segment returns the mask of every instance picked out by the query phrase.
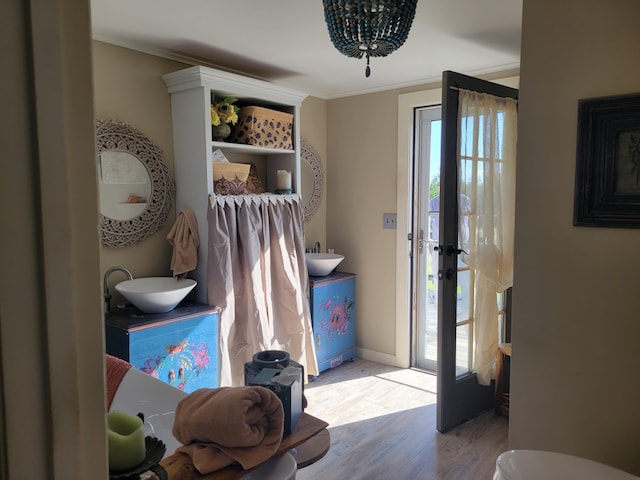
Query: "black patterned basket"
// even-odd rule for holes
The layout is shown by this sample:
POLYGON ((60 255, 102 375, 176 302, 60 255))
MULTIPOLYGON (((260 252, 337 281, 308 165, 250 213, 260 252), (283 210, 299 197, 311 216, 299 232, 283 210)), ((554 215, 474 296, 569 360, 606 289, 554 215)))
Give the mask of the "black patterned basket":
POLYGON ((293 149, 293 141, 292 137, 293 127, 293 115, 288 113, 256 106, 243 107, 238 114, 239 119, 233 130, 229 141, 244 144, 270 148, 287 149, 293 149))

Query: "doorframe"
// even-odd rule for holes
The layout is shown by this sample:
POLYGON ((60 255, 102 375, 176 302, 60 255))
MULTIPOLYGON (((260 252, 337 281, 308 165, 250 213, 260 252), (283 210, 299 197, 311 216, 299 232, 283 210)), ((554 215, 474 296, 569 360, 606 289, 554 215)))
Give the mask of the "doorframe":
MULTIPOLYGON (((442 87, 433 85, 435 88, 398 95, 397 189, 397 196, 396 207, 397 212, 396 237, 396 320, 395 365, 402 368, 409 368, 411 364, 412 339, 411 332, 413 315, 411 297, 411 277, 412 261, 410 255, 413 243, 407 239, 412 230, 413 222, 411 206, 413 202, 412 189, 413 182, 412 159, 414 140, 414 108, 432 105, 440 105, 442 101, 442 87)), ((508 76, 487 80, 514 88, 518 88, 520 76, 508 76)))
POLYGON ((397 208, 396 255, 396 360, 399 366, 406 368, 411 367, 412 337, 411 333, 415 302, 411 302, 412 288, 412 263, 411 254, 413 242, 408 239, 413 227, 412 205, 413 201, 413 163, 412 158, 415 139, 414 134, 414 109, 418 107, 440 105, 442 89, 438 88, 398 95, 398 145, 397 168, 397 208))
POLYGON ((0 321, 0 350, 3 368, 0 378, 3 393, 4 421, 0 427, 5 449, 0 478, 47 478, 54 479, 107 478, 108 467, 106 426, 104 333, 100 267, 100 243, 97 227, 98 214, 97 167, 95 143, 90 1, 34 0, 28 2, 12 0, 0 4, 6 28, 3 32, 14 44, 6 50, 11 68, 7 68, 1 95, 6 106, 2 121, 12 141, 0 144, 2 156, 16 160, 1 163, 3 186, 1 211, 12 231, 0 260, 0 264, 11 280, 4 283, 0 321))

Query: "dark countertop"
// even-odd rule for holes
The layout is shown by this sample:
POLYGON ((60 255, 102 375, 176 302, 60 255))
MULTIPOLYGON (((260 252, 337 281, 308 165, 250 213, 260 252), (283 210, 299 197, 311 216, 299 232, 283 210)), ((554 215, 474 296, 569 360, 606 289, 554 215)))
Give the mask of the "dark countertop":
POLYGON ((105 314, 105 322, 112 326, 124 329, 133 330, 142 329, 149 326, 156 326, 160 323, 162 324, 185 320, 185 319, 209 313, 220 312, 218 307, 191 301, 187 301, 180 304, 170 312, 154 314, 150 314, 144 313, 132 306, 124 308, 115 308, 109 313, 105 314))
POLYGON ((310 287, 320 286, 325 284, 356 277, 356 274, 347 272, 334 271, 326 276, 309 276, 309 281, 310 287))

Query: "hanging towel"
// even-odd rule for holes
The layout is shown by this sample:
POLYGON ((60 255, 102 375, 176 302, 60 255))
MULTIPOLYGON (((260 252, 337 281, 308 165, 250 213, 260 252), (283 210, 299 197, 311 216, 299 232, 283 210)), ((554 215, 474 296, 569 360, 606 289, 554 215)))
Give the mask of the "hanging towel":
POLYGON ((120 384, 124 376, 129 369, 132 368, 132 364, 121 359, 108 354, 105 355, 106 361, 106 376, 107 398, 107 410, 109 409, 120 384))
POLYGON ((277 452, 283 437, 284 425, 284 412, 282 402, 274 392, 264 387, 242 386, 198 389, 181 400, 176 407, 173 429, 173 436, 184 445, 175 451, 189 455, 195 468, 202 474, 214 472, 237 462, 245 469, 250 469, 268 460, 277 452))
POLYGON ((199 237, 196 217, 194 213, 191 209, 185 209, 180 212, 174 225, 167 236, 168 241, 173 247, 173 253, 171 263, 171 268, 174 277, 179 278, 184 277, 189 272, 196 269, 197 263, 197 252, 199 244, 199 237))

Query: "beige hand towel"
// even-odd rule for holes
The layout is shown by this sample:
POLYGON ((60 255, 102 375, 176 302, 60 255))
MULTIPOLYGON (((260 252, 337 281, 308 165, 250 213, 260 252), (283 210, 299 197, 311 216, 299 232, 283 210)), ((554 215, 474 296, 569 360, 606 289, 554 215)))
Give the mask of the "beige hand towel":
POLYGON ((237 462, 245 469, 250 469, 266 461, 276 453, 281 443, 284 427, 284 412, 282 403, 275 393, 264 387, 243 386, 196 390, 181 400, 176 407, 173 429, 173 436, 184 445, 176 450, 190 456, 194 466, 201 474, 211 473, 237 462))
POLYGON ((189 209, 185 209, 179 213, 178 217, 167 238, 170 243, 174 248, 171 263, 171 268, 174 277, 180 277, 195 269, 197 265, 197 252, 199 244, 199 237, 196 217, 193 211, 189 209))

